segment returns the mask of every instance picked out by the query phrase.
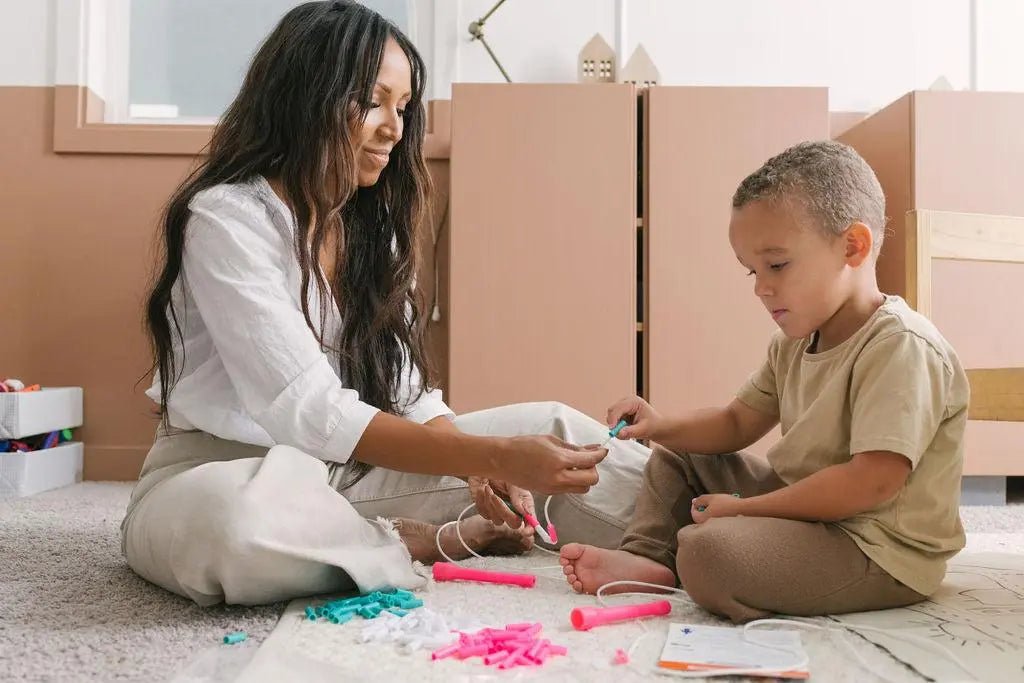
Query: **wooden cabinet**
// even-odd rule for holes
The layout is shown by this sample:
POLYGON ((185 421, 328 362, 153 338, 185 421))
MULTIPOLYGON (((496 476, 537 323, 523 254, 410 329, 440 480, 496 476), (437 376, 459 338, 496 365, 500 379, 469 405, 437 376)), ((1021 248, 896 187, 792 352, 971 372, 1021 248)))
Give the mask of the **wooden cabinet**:
POLYGON ((558 400, 601 419, 611 401, 636 390, 636 257, 637 99, 633 85, 458 84, 453 87, 448 311, 448 397, 453 410, 465 412, 521 401, 558 400))
MULTIPOLYGON (((906 267, 927 256, 927 251, 917 251, 907 232, 907 213, 914 210, 1024 217, 1024 135, 1020 134, 1024 113, 1024 93, 941 92, 923 91, 909 93, 837 137, 855 148, 874 168, 885 191, 889 221, 879 264, 879 283, 884 291, 907 296, 913 270, 906 267)), ((931 270, 930 318, 956 350, 964 366, 970 368, 1016 368, 1024 366, 1024 299, 1018 294, 1024 290, 1024 263, 950 259, 936 260, 931 270)), ((970 420, 966 429, 965 475, 1024 475, 1024 423, 998 420, 970 420)), ((1021 239, 1015 232, 1020 222, 1007 222, 1006 243, 1021 239)))
POLYGON ((644 320, 644 382, 649 400, 660 409, 671 412, 727 403, 746 379, 764 360, 775 324, 753 293, 753 283, 736 259, 727 238, 732 196, 740 182, 770 157, 801 141, 828 138, 827 91, 823 88, 652 87, 644 96, 644 234, 646 310, 644 320))

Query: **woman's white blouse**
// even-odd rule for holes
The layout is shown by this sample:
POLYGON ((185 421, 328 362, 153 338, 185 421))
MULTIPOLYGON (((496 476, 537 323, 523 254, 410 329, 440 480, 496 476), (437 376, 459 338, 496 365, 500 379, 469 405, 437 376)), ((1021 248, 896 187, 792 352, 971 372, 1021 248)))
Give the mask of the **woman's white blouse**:
MULTIPOLYGON (((325 352, 308 326, 301 311, 301 275, 295 252, 291 214, 264 178, 258 176, 251 182, 217 186, 196 194, 189 206, 193 213, 187 226, 182 271, 172 293, 184 342, 174 336, 174 352, 180 375, 169 396, 168 415, 171 425, 184 429, 198 429, 226 439, 267 446, 286 443, 323 460, 346 462, 378 408, 361 401, 358 392, 343 385, 336 358, 325 352)), ((412 375, 403 370, 399 403, 406 418, 423 423, 440 416, 454 417, 438 389, 429 391, 410 404, 422 378, 414 367, 412 375)), ((327 309, 324 331, 330 341, 340 327, 340 316, 332 298, 327 309)), ((308 308, 315 323, 320 313, 319 298, 313 285, 308 308)), ((160 380, 158 376, 146 395, 159 402, 160 380)))

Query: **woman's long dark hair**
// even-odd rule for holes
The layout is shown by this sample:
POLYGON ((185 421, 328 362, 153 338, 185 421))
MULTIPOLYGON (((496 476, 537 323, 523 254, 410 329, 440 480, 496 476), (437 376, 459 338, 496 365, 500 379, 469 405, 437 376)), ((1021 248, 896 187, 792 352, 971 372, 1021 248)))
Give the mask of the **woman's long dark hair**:
MULTIPOLYGON (((413 288, 418 259, 416 229, 423 217, 430 183, 421 151, 425 127, 423 104, 424 65, 413 45, 391 22, 354 1, 308 2, 289 11, 257 51, 239 93, 214 130, 206 160, 180 185, 163 213, 162 265, 148 300, 147 319, 156 370, 160 379, 160 410, 166 421, 168 398, 180 371, 175 359, 174 336, 182 340, 181 328, 171 295, 181 272, 190 201, 198 192, 219 184, 246 182, 258 174, 281 181, 290 204, 295 225, 295 253, 302 272, 302 311, 321 346, 338 355, 344 384, 358 391, 362 400, 388 413, 399 413, 398 392, 403 367, 418 368, 423 378, 420 393, 433 382, 424 347, 423 302, 413 288), (374 85, 387 39, 396 40, 411 64, 412 96, 405 110, 403 136, 374 187, 357 187, 354 130, 359 128, 370 108, 374 85), (329 285, 320 271, 318 257, 330 233, 335 234, 337 267, 329 285), (326 336, 323 326, 332 291, 344 325, 336 335, 326 336), (307 304, 312 284, 318 289, 321 306, 316 324, 307 304)), ((370 470, 364 463, 349 466, 349 485, 370 470)))

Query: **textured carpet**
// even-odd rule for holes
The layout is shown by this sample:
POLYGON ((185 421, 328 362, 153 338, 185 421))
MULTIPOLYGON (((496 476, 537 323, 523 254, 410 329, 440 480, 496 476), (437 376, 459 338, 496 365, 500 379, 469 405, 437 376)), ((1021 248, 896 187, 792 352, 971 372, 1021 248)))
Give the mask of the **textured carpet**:
MULTIPOLYGON (((118 528, 131 488, 129 484, 85 483, 64 489, 0 503, 0 681, 167 681, 216 646, 227 631, 245 630, 256 644, 268 637, 284 608, 283 604, 254 608, 224 607, 200 609, 192 603, 147 584, 128 569, 120 553, 118 528)), ((999 508, 981 507, 963 508, 963 518, 969 533, 969 550, 1024 553, 1024 504, 999 508)), ((806 636, 807 652, 813 657, 835 646, 834 664, 820 680, 837 681, 872 681, 833 644, 806 636)), ((862 642, 856 646, 870 658, 871 663, 893 673, 895 680, 922 680, 877 649, 862 642)), ((591 680, 628 680, 596 657, 589 671, 561 670, 563 678, 576 673, 591 680)), ((448 599, 454 607, 472 604, 479 586, 465 585, 458 593, 433 606, 442 612, 448 599)), ((510 620, 535 612, 521 604, 491 604, 488 609, 506 609, 510 620)), ((354 657, 368 663, 361 680, 377 680, 367 651, 351 646, 354 657)), ((405 671, 397 679, 429 678, 432 672, 425 668, 405 671)), ((457 680, 485 680, 470 672, 457 669, 444 672, 457 680)), ((550 560, 526 558, 517 562, 548 564, 550 560)), ((515 679, 525 674, 508 672, 501 680, 515 679)), ((569 643, 572 633, 557 634, 569 643)))

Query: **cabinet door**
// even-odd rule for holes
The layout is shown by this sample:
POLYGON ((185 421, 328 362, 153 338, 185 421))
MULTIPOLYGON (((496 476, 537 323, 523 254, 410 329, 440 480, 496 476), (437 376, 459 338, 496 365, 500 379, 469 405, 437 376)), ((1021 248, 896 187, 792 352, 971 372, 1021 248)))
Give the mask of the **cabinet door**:
POLYGON ((458 413, 517 402, 547 400, 563 401, 601 420, 613 400, 636 390, 636 95, 632 85, 457 84, 453 88, 452 119, 449 350, 449 400, 458 413))
POLYGON ((645 251, 647 275, 645 331, 645 381, 648 397, 657 408, 669 412, 728 403, 748 376, 764 361, 771 333, 776 326, 753 293, 753 284, 737 261, 727 238, 732 196, 739 183, 771 156, 800 141, 828 138, 827 90, 816 88, 652 87, 645 97, 645 251))

